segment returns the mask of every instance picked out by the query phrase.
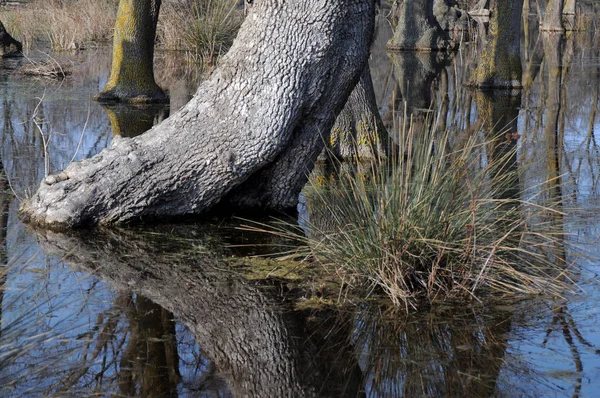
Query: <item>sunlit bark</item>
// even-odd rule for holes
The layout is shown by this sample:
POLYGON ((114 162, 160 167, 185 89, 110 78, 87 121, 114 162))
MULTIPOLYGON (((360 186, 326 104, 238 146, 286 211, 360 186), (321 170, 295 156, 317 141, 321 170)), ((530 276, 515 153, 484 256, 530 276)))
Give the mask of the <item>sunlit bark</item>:
POLYGON ((22 206, 22 214, 31 222, 61 228, 101 223, 105 224, 194 215, 205 213, 251 178, 258 175, 269 183, 261 193, 260 210, 288 209, 296 207, 299 194, 316 159, 322 150, 337 116, 357 83, 367 61, 374 28, 375 1, 321 0, 292 0, 286 3, 257 1, 250 10, 231 49, 222 59, 219 67, 198 89, 197 93, 185 107, 140 137, 113 140, 112 146, 90 159, 70 164, 64 172, 46 178, 35 195, 22 206))
POLYGON ((153 69, 154 45, 157 24, 161 0, 120 0, 114 32, 113 53, 111 72, 108 82, 101 92, 94 99, 104 102, 125 102, 138 103, 167 102, 168 98, 160 87, 155 82, 153 69))

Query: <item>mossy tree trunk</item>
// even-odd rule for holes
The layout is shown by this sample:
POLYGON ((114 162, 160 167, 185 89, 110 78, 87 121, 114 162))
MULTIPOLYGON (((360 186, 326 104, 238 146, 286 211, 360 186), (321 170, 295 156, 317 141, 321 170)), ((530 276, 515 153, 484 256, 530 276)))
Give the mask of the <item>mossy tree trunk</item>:
POLYGON ((577 23, 576 22, 577 17, 576 12, 576 0, 564 0, 563 17, 563 27, 568 31, 576 30, 577 23))
POLYGON ((110 77, 106 85, 94 99, 103 102, 119 102, 142 103, 167 102, 168 98, 161 88, 155 82, 153 69, 154 45, 157 24, 161 0, 120 0, 117 17, 114 30, 113 55, 110 77))
POLYGON ((351 94, 344 108, 337 117, 336 122, 331 132, 326 150, 330 151, 335 156, 341 158, 366 158, 385 155, 387 144, 387 134, 377 107, 370 69, 367 65, 362 74, 359 82, 351 94))
POLYGON ((488 39, 479 62, 468 83, 469 86, 481 88, 521 88, 522 70, 520 52, 520 39, 522 15, 523 0, 498 0, 492 14, 488 39))
POLYGON ((399 15, 399 20, 393 37, 388 44, 388 49, 392 51, 448 51, 456 48, 455 43, 451 41, 447 32, 442 29, 434 14, 434 0, 404 0, 400 6, 399 15))
POLYGON ((549 0, 546 9, 545 15, 542 23, 539 30, 546 31, 563 32, 564 30, 562 20, 563 16, 564 0, 549 0))
POLYGON ((359 80, 367 62, 374 29, 375 0, 290 0, 285 2, 260 0, 253 3, 233 45, 209 79, 201 84, 192 100, 175 114, 140 137, 113 140, 112 146, 90 159, 70 164, 62 173, 45 178, 35 196, 22 204, 22 213, 30 222, 63 228, 94 224, 124 223, 202 214, 236 191, 247 192, 249 182, 256 178, 266 182, 260 201, 250 201, 250 207, 259 206, 263 210, 296 208, 299 194, 327 140, 336 118, 359 80))
POLYGON ((22 56, 22 44, 18 41, 13 38, 6 30, 4 26, 0 20, 0 57, 22 56))

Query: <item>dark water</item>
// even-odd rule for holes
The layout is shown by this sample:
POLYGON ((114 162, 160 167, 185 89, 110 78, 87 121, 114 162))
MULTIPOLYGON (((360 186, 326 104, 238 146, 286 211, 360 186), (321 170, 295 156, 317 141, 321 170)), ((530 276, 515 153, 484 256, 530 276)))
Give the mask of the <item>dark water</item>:
MULTIPOLYGON (((110 58, 106 51, 91 50, 67 57, 73 64, 73 76, 61 82, 21 77, 12 72, 25 60, 3 60, 0 84, 2 187, 0 228, 0 257, 5 270, 1 275, 0 396, 196 396, 203 397, 252 396, 269 397, 310 395, 327 396, 594 396, 600 395, 600 286, 593 280, 599 269, 597 261, 571 257, 588 271, 578 282, 585 292, 569 299, 505 301, 495 304, 449 304, 408 315, 381 302, 351 303, 332 308, 309 308, 296 305, 316 294, 275 275, 247 278, 245 273, 218 260, 263 252, 264 239, 233 229, 229 222, 207 221, 201 225, 169 225, 148 229, 84 232, 74 236, 29 231, 17 217, 18 202, 32 193, 46 173, 60 170, 71 161, 91 156, 109 144, 114 132, 135 136, 188 101, 199 79, 178 54, 158 54, 158 82, 170 90, 172 106, 141 108, 114 107, 105 109, 91 100, 108 78, 110 58)), ((464 44, 455 56, 447 59, 431 54, 386 55, 384 47, 391 30, 384 22, 379 28, 371 64, 380 110, 392 135, 403 121, 404 109, 416 114, 433 110, 458 137, 507 126, 518 138, 518 163, 531 165, 516 189, 526 190, 552 177, 568 202, 584 210, 584 215, 566 213, 562 220, 566 241, 587 248, 590 258, 598 258, 600 165, 598 98, 600 83, 600 36, 584 31, 566 38, 529 33, 524 40, 523 64, 532 82, 518 95, 469 93, 462 85, 477 60, 478 42, 464 44)), ((324 291, 325 298, 337 301, 337 292, 324 291)))

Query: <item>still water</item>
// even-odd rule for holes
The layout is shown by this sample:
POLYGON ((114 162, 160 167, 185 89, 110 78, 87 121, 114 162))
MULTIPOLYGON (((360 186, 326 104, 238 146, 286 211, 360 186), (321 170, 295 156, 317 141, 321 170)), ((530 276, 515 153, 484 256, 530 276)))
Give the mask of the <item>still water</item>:
MULTIPOLYGON (((272 272, 257 278, 220 260, 261 253, 265 239, 235 229, 235 221, 210 220, 196 224, 81 232, 75 235, 31 231, 17 217, 19 202, 30 196, 46 173, 62 169, 71 161, 89 157, 109 145, 113 134, 137 135, 186 103, 201 78, 176 54, 157 54, 157 81, 171 93, 170 107, 102 107, 90 98, 102 88, 108 77, 111 56, 105 49, 87 50, 77 54, 55 54, 72 65, 73 75, 62 81, 26 78, 14 72, 25 60, 1 60, 0 83, 1 144, 0 291, 0 396, 141 396, 145 397, 312 396, 600 396, 600 286, 594 280, 599 270, 597 245, 600 234, 600 154, 598 104, 600 81, 600 35, 587 31, 564 37, 529 32, 522 43, 526 88, 518 93, 487 94, 467 91, 462 85, 476 62, 480 42, 465 43, 453 58, 430 54, 385 54, 384 46, 392 31, 384 22, 379 27, 370 63, 379 107, 391 135, 407 113, 434 112, 457 137, 505 127, 518 139, 518 163, 532 163, 519 183, 523 190, 552 177, 559 183, 559 191, 585 215, 564 215, 565 240, 586 248, 590 256, 576 259, 588 272, 578 281, 584 292, 568 299, 532 299, 494 303, 446 304, 410 314, 381 302, 351 302, 332 307, 298 305, 316 297, 338 301, 338 292, 303 289, 272 272)), ((28 57, 44 58, 34 51, 28 57)))

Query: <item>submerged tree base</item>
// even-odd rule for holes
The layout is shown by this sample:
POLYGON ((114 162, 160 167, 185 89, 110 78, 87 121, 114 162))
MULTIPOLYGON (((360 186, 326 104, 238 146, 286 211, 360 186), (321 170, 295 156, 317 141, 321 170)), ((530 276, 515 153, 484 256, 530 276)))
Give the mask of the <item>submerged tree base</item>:
POLYGON ((92 158, 69 165, 62 173, 45 178, 35 196, 22 204, 21 213, 27 221, 53 228, 69 228, 87 225, 126 223, 202 214, 227 197, 232 205, 247 208, 282 209, 296 205, 298 197, 339 113, 358 81, 367 61, 374 28, 375 1, 349 2, 345 0, 305 0, 286 3, 259 2, 252 7, 232 47, 210 79, 201 84, 196 94, 186 106, 142 136, 129 139, 116 138, 111 146, 92 158), (303 22, 290 25, 290 20, 303 22))

